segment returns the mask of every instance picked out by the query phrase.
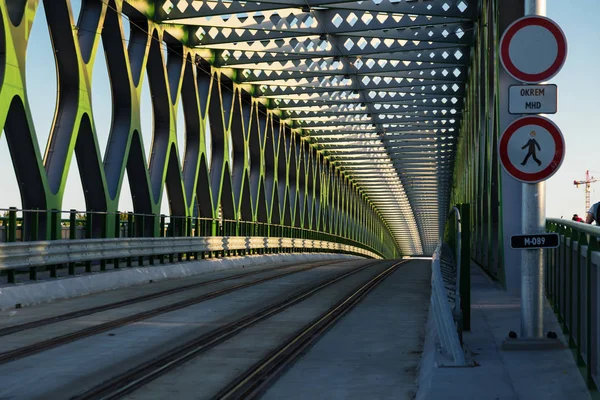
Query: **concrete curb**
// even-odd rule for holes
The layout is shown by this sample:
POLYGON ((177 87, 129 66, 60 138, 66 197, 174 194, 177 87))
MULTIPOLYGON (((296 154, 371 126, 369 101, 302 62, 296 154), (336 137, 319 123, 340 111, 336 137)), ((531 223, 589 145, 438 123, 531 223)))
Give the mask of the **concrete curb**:
POLYGON ((22 307, 106 291, 146 283, 151 280, 155 281, 180 278, 216 271, 247 267, 262 264, 268 264, 288 262, 307 262, 334 259, 360 259, 363 257, 328 253, 320 254, 298 253, 296 254, 278 254, 256 255, 192 261, 167 265, 129 268, 115 271, 92 273, 80 276, 59 278, 46 281, 21 284, 0 288, 0 310, 13 309, 18 303, 22 307))

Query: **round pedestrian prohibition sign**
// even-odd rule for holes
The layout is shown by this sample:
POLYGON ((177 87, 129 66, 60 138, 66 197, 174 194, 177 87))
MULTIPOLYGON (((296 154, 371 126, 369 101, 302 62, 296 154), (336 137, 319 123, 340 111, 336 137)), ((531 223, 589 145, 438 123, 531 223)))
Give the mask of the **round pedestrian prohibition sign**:
POLYGON ((516 21, 507 28, 500 41, 500 59, 504 68, 511 76, 520 81, 528 83, 539 83, 549 80, 558 73, 564 64, 567 53, 567 43, 565 35, 559 26, 549 18, 538 16, 526 16, 516 21))
POLYGON ((561 131, 553 122, 546 118, 538 116, 528 116, 518 119, 509 125, 500 137, 499 146, 499 154, 501 163, 506 172, 518 180, 527 183, 535 183, 548 179, 558 170, 564 158, 565 152, 565 142, 561 131))

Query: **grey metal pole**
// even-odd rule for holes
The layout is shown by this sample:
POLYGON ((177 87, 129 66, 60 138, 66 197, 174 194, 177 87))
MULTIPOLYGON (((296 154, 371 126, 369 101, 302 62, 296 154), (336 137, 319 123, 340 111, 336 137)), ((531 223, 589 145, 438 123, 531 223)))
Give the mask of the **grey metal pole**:
MULTIPOLYGON (((544 279, 543 249, 523 249, 521 276, 521 338, 543 338, 543 331, 544 323, 543 319, 544 291, 543 283, 544 279)), ((522 226, 523 234, 534 234, 545 233, 545 206, 546 202, 545 195, 545 182, 533 184, 523 184, 522 197, 522 226)), ((525 15, 546 15, 546 0, 525 0, 525 15)))
MULTIPOLYGON (((543 317, 543 279, 544 270, 543 261, 543 249, 525 249, 522 255, 521 282, 521 338, 543 338, 543 317)), ((522 201, 522 228, 524 234, 539 234, 545 232, 545 182, 533 184, 523 184, 522 201)))
POLYGON ((525 15, 535 15, 546 16, 546 0, 525 0, 525 15))

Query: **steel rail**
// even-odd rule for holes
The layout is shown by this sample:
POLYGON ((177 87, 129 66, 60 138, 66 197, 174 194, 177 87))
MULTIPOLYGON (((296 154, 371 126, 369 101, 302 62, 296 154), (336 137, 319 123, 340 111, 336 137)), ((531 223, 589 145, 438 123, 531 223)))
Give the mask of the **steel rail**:
POLYGON ((557 226, 562 225, 569 228, 575 229, 587 235, 594 237, 600 237, 600 226, 581 223, 570 220, 565 219, 551 218, 547 218, 546 223, 557 225, 557 226))
POLYGON ((236 250, 270 249, 279 248, 294 248, 342 250, 374 257, 375 253, 356 247, 339 243, 309 239, 300 239, 281 237, 244 236, 213 236, 209 237, 136 238, 106 239, 87 239, 0 243, 0 270, 15 270, 62 264, 77 263, 89 261, 123 259, 137 257, 150 257, 173 254, 193 254, 203 252, 218 252, 236 250))
POLYGON ((70 333, 8 351, 0 353, 0 364, 2 364, 13 361, 76 341, 88 337, 162 314, 178 310, 187 307, 242 289, 256 285, 265 282, 301 272, 307 271, 321 266, 317 265, 286 272, 272 276, 261 278, 248 282, 241 283, 207 293, 174 303, 141 312, 104 323, 86 328, 70 333))
MULTIPOLYGON (((162 297, 213 284, 246 277, 259 274, 299 266, 292 264, 258 270, 200 282, 177 287, 156 292, 102 305, 83 309, 20 324, 10 326, 0 329, 0 337, 48 325, 98 313, 162 297)), ((305 264, 318 266, 335 264, 348 261, 346 260, 335 262, 313 262, 305 264)))
POLYGON ((259 397, 277 378, 311 347, 340 319, 351 310, 369 293, 402 264, 408 261, 402 261, 394 264, 355 290, 351 294, 300 330, 289 340, 246 371, 218 393, 213 399, 246 399, 259 397))
POLYGON ((234 336, 253 325, 285 310, 311 296, 321 290, 334 284, 339 281, 375 265, 382 261, 378 261, 361 266, 332 278, 328 278, 313 286, 302 290, 279 302, 266 307, 254 313, 222 326, 195 338, 175 348, 170 350, 147 362, 133 368, 79 395, 72 397, 71 400, 116 399, 133 392, 139 388, 228 339, 234 336))

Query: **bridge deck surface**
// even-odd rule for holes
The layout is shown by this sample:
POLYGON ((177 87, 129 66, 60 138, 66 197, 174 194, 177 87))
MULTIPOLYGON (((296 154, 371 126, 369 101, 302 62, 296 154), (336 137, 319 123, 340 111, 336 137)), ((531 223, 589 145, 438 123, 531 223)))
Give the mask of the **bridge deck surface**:
POLYGON ((384 399, 413 399, 418 364, 423 346, 424 330, 427 316, 430 293, 431 266, 429 261, 411 261, 389 277, 357 306, 354 310, 337 324, 285 375, 265 394, 264 400, 291 399, 384 399))
MULTIPOLYGON (((520 298, 499 289, 477 266, 472 264, 472 313, 471 332, 465 332, 463 336, 467 351, 472 353, 472 360, 479 364, 474 368, 436 368, 429 382, 419 390, 418 400, 458 399, 467 400, 510 400, 517 399, 572 400, 589 399, 590 395, 569 349, 535 351, 502 351, 502 344, 510 331, 520 332, 520 298)), ((564 344, 565 340, 552 309, 546 301, 544 310, 545 332, 553 330, 564 344)))
MULTIPOLYGON (((330 330, 266 392, 265 398, 390 399, 409 399, 413 397, 428 308, 430 269, 427 261, 410 261, 390 275, 330 330)), ((0 373, 5 384, 0 391, 0 397, 37 398, 69 398, 129 369, 175 349, 177 345, 287 297, 298 290, 363 265, 372 264, 372 260, 345 260, 337 264, 323 260, 322 266, 270 280, 173 311, 115 328, 8 362, 0 362, 0 373)), ((224 386, 329 308, 392 264, 388 261, 375 264, 313 295, 294 306, 253 325, 128 395, 129 399, 177 398, 182 399, 211 398, 224 386)), ((243 282, 282 273, 278 270, 211 285, 4 336, 0 346, 0 354, 130 315, 243 282)), ((160 282, 20 309, 10 315, 6 311, 0 324, 1 328, 63 313, 101 305, 187 284, 229 276, 259 269, 253 268, 214 272, 193 278, 160 282)))

